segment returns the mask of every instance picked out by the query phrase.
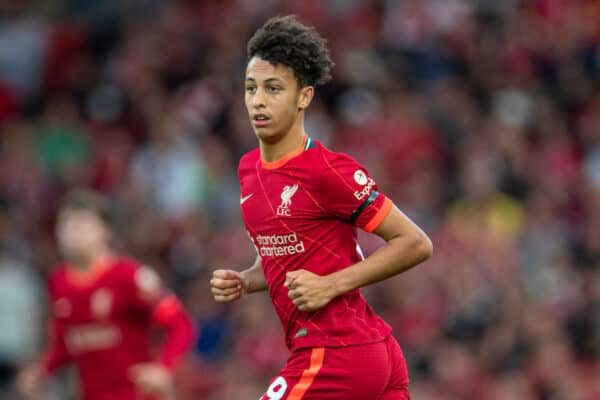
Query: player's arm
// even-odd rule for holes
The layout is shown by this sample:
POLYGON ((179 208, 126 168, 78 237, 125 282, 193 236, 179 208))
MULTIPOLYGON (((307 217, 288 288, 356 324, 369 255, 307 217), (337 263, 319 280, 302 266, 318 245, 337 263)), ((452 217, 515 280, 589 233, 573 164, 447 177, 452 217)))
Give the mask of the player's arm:
POLYGON ((189 349, 194 336, 194 330, 192 321, 179 300, 175 295, 168 293, 161 283, 156 273, 148 267, 142 267, 137 270, 134 278, 136 287, 135 308, 150 315, 152 325, 161 328, 165 334, 164 339, 159 350, 158 359, 154 362, 138 364, 130 368, 130 377, 142 392, 169 395, 172 391, 172 372, 189 349))
POLYGON ((192 342, 194 334, 194 330, 192 321, 179 300, 175 295, 170 294, 165 296, 158 302, 153 311, 152 318, 153 324, 163 329, 166 335, 161 347, 158 358, 160 363, 171 371, 188 350, 192 342))
POLYGON ((60 322, 55 320, 50 323, 49 336, 49 344, 43 357, 38 361, 21 371, 17 379, 17 389, 25 399, 36 398, 40 386, 45 378, 54 373, 70 361, 70 356, 65 345, 64 328, 60 322))
POLYGON ((394 205, 388 215, 376 229, 374 233, 383 238, 387 243, 364 260, 346 269, 338 271, 330 277, 332 285, 335 286, 335 292, 336 296, 357 288, 381 281, 401 273, 419 264, 429 258, 433 252, 432 242, 426 234, 411 220, 394 205))
POLYGON ((152 324, 165 330, 165 337, 159 352, 158 361, 143 363, 132 366, 129 372, 130 377, 143 393, 162 395, 170 399, 173 395, 172 373, 179 361, 188 350, 193 339, 193 324, 177 298, 173 295, 167 295, 158 302, 152 312, 152 324))
POLYGON ((247 269, 240 272, 232 270, 215 270, 210 281, 211 290, 213 294, 215 301, 220 302, 230 302, 239 299, 243 294, 263 291, 267 289, 267 285, 262 266, 261 257, 257 255, 254 264, 247 269))
POLYGON ((334 298, 344 293, 388 278, 401 273, 430 257, 433 245, 425 233, 393 204, 391 200, 379 191, 378 185, 369 175, 367 170, 350 157, 337 153, 323 153, 323 169, 320 175, 319 200, 327 217, 345 221, 363 230, 376 233, 386 241, 385 245, 366 259, 328 276, 321 277, 304 269, 293 271, 287 274, 285 284, 289 289, 289 296, 301 310, 306 311, 321 308, 334 298))
POLYGON ((378 235, 385 240, 386 244, 364 260, 349 267, 335 272, 326 276, 320 276, 305 270, 289 271, 285 284, 290 289, 289 296, 300 310, 307 311, 319 309, 336 297, 349 291, 381 281, 401 273, 419 264, 431 256, 433 249, 431 241, 421 229, 395 206, 392 206, 388 214, 374 231, 378 235))

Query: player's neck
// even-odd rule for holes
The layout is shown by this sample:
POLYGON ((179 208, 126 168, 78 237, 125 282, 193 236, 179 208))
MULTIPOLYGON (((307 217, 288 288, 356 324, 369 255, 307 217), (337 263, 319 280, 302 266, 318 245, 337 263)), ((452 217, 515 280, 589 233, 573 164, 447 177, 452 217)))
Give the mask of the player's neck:
POLYGON ((90 270, 96 266, 109 257, 109 253, 108 249, 100 249, 98 250, 89 252, 88 254, 82 255, 78 257, 67 260, 69 265, 76 270, 81 271, 85 271, 90 270))
POLYGON ((273 162, 282 158, 287 154, 301 147, 304 140, 304 126, 301 120, 300 123, 296 124, 278 141, 274 143, 268 143, 263 141, 259 141, 259 144, 262 160, 268 162, 273 162))

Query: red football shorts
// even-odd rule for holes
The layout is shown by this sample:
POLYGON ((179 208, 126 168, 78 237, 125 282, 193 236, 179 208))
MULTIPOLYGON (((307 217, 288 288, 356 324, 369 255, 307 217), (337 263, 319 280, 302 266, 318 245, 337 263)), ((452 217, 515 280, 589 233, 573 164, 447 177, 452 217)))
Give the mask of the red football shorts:
POLYGON ((260 400, 405 400, 409 400, 407 366, 400 347, 395 339, 391 335, 382 342, 338 348, 308 348, 293 352, 279 376, 273 379, 269 388, 260 400))

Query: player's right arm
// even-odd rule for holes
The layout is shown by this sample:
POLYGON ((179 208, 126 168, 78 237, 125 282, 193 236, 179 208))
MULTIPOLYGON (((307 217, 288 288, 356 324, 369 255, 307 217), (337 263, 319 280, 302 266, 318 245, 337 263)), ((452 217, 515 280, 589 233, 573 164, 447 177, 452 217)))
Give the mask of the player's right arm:
POLYGON ((234 301, 240 298, 246 293, 251 293, 267 290, 267 285, 262 266, 261 258, 258 255, 253 265, 248 269, 241 271, 219 269, 214 271, 210 283, 211 288, 215 301, 220 302, 229 302, 234 301))
POLYGON ((47 349, 42 359, 26 368, 20 372, 17 378, 17 391, 26 399, 32 399, 37 398, 39 389, 45 378, 58 370, 70 361, 70 357, 64 341, 64 328, 59 320, 54 319, 50 325, 50 341, 47 349))

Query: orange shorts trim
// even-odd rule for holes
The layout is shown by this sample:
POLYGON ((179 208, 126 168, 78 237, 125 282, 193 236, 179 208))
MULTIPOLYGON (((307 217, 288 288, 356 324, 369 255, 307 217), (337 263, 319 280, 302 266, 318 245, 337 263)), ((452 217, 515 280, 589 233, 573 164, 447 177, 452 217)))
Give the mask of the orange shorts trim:
POLYGON ((310 368, 304 371, 300 380, 292 389, 289 396, 286 398, 289 400, 300 400, 311 386, 316 376, 323 365, 325 348, 321 347, 322 348, 314 348, 311 353, 310 368))

